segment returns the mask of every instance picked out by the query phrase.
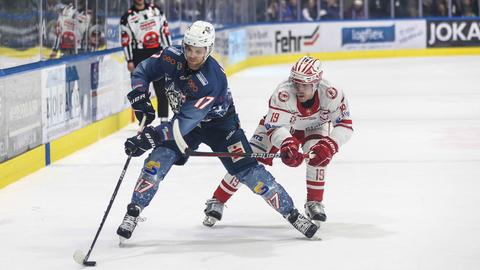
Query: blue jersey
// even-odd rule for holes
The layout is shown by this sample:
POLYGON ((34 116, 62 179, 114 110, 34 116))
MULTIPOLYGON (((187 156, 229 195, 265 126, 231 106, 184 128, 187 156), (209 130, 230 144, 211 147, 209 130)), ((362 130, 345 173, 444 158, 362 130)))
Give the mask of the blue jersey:
POLYGON ((132 87, 133 91, 142 91, 147 92, 150 82, 165 78, 167 95, 176 119, 178 119, 180 128, 182 135, 186 135, 202 121, 206 121, 224 116, 229 108, 233 103, 232 97, 229 89, 226 76, 222 68, 216 60, 212 57, 208 57, 200 69, 195 71, 188 68, 184 54, 181 46, 173 46, 167 48, 160 53, 152 56, 139 64, 132 74, 132 87))
MULTIPOLYGON (((185 57, 180 47, 168 47, 164 51, 145 60, 138 65, 132 75, 132 91, 147 92, 150 82, 164 78, 166 83, 166 93, 179 124, 181 132, 190 149, 196 150, 200 144, 205 143, 215 152, 246 153, 252 153, 251 147, 243 131, 240 127, 238 116, 235 112, 231 95, 228 86, 226 76, 218 63, 212 57, 208 57, 200 69, 196 71, 190 70, 187 66, 185 57)), ((148 140, 147 144, 140 141, 139 146, 146 145, 144 149, 137 147, 143 152, 150 147, 154 148, 146 160, 136 188, 132 197, 132 203, 144 208, 148 205, 158 189, 161 182, 174 164, 182 165, 187 162, 189 155, 182 155, 178 149, 171 140, 171 121, 155 128, 162 138, 157 138, 155 132, 143 136, 134 136, 135 140, 148 140)), ((291 214, 294 209, 293 201, 280 184, 276 182, 273 176, 251 156, 239 157, 221 157, 220 160, 228 172, 242 183, 246 184, 251 190, 260 195, 273 207, 285 217, 291 214)))

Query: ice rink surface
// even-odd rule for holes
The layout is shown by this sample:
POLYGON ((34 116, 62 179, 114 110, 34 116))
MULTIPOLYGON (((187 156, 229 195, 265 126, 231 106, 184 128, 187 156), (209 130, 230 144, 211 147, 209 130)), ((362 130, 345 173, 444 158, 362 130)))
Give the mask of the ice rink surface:
MULTIPOLYGON (((335 85, 345 91, 350 103, 355 132, 352 138, 333 159, 327 175, 325 202, 328 221, 321 228, 322 241, 307 240, 261 199, 243 186, 229 202, 222 221, 212 228, 202 226, 204 203, 212 194, 225 172, 217 158, 192 157, 186 166, 173 168, 162 183, 156 197, 143 213, 147 221, 139 224, 131 240, 123 247, 119 247, 115 231, 122 219, 145 156, 133 159, 104 228, 90 258, 98 262, 97 269, 304 269, 411 269, 448 269, 477 270, 480 266, 480 56, 463 56, 459 57, 409 58, 324 62, 324 76, 335 85)), ((0 269, 82 269, 71 257, 76 248, 87 252, 104 212, 126 159, 123 149, 123 140, 135 134, 134 124, 60 161, 0 190, 0 269)), ((288 76, 290 64, 248 69, 230 78, 230 84, 243 127, 248 136, 252 134, 260 117, 266 112, 268 97, 278 83, 288 76)), ((303 210, 306 195, 304 169, 287 167, 277 160, 274 168, 268 168, 292 196, 298 208, 303 210)))

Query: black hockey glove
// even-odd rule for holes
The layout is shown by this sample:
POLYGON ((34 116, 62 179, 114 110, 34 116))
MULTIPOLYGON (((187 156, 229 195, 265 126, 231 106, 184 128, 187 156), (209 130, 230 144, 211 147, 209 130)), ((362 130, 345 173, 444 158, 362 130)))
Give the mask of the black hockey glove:
POLYGON ((144 114, 146 118, 145 126, 149 125, 155 118, 155 111, 152 106, 151 102, 149 98, 151 93, 134 90, 128 93, 127 97, 131 104, 131 105, 139 124, 142 120, 144 114))
POLYGON ((125 153, 135 157, 140 156, 148 150, 157 146, 162 142, 162 137, 153 127, 149 126, 144 128, 144 129, 141 133, 137 135, 127 139, 125 143, 125 153))

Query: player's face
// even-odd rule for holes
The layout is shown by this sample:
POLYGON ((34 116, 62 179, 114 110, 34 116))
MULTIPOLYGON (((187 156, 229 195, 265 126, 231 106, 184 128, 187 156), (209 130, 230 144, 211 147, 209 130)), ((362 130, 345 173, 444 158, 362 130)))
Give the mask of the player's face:
POLYGON ((207 53, 207 48, 205 47, 196 47, 188 45, 185 45, 185 50, 188 67, 193 70, 197 70, 200 68, 204 61, 205 57, 207 53))
POLYGON ((294 83, 294 86, 296 90, 296 94, 298 101, 303 102, 305 102, 313 98, 314 94, 313 84, 302 84, 294 83))

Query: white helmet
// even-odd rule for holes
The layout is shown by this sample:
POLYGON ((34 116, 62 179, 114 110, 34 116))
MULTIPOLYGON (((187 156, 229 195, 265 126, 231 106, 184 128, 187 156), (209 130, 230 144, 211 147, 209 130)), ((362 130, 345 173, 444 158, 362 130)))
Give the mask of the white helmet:
POLYGON ((322 80, 322 76, 323 72, 320 60, 308 56, 304 56, 298 61, 294 65, 291 69, 290 78, 291 81, 296 83, 303 84, 313 84, 318 83, 322 80))
POLYGON ((202 21, 196 21, 190 26, 189 26, 185 32, 182 44, 185 53, 185 45, 190 45, 196 47, 207 47, 207 53, 204 60, 206 60, 213 50, 215 38, 215 30, 212 24, 208 22, 202 21))

